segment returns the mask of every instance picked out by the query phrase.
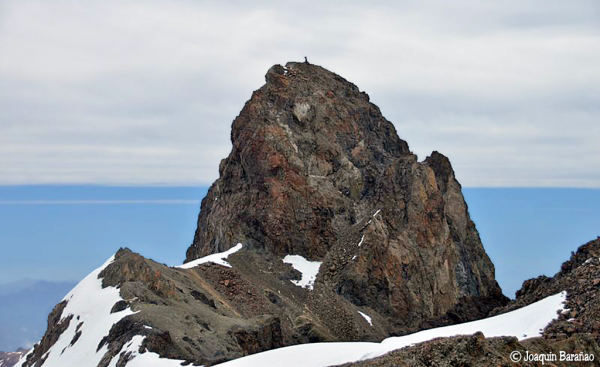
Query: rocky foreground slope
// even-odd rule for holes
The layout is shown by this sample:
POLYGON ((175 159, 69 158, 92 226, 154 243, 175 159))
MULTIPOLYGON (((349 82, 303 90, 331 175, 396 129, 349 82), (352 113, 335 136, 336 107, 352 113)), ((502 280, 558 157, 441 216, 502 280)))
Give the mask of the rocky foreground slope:
POLYGON ((154 355, 190 363, 209 365, 282 346, 323 341, 379 341, 391 335, 399 335, 431 327, 486 317, 493 309, 508 303, 494 278, 494 267, 484 250, 448 158, 435 151, 421 163, 365 93, 341 77, 318 66, 305 63, 289 63, 284 67, 277 64, 267 72, 265 85, 254 93, 232 125, 232 152, 220 165, 220 176, 203 200, 193 244, 187 251, 186 267, 170 268, 122 248, 110 262, 82 282, 50 315, 48 331, 22 365, 27 366, 53 365, 68 358, 79 363, 81 353, 89 353, 88 365, 108 366, 135 363, 137 351, 149 351, 141 356, 154 355), (97 316, 91 318, 85 307, 92 307, 97 316), (211 255, 210 261, 196 260, 211 255))
POLYGON ((398 350, 378 358, 345 365, 346 366, 453 366, 460 365, 483 366, 539 366, 540 362, 524 362, 514 363, 510 358, 511 352, 518 351, 522 359, 527 353, 539 355, 556 355, 558 360, 544 363, 548 365, 561 366, 598 366, 600 355, 600 238, 580 247, 562 266, 560 271, 553 277, 542 276, 526 281, 518 292, 516 299, 506 306, 494 310, 492 314, 503 314, 526 306, 558 292, 567 291, 567 297, 563 311, 543 331, 542 336, 519 341, 514 337, 485 338, 481 333, 472 335, 438 339, 398 350), (560 360, 560 352, 576 356, 586 355, 594 357, 594 361, 560 360))

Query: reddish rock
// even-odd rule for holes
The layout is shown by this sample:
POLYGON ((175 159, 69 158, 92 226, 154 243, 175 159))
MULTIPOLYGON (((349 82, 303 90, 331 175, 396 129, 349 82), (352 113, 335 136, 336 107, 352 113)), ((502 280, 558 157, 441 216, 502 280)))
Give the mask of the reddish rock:
POLYGON ((265 85, 254 93, 233 123, 231 136, 233 148, 229 156, 220 163, 220 177, 211 187, 203 202, 193 243, 187 252, 187 261, 227 249, 238 243, 282 257, 288 254, 301 255, 311 260, 324 261, 329 273, 320 275, 317 281, 359 306, 368 306, 390 317, 393 332, 416 329, 422 325, 441 324, 483 317, 493 308, 507 302, 494 278, 494 267, 484 250, 449 161, 444 155, 435 152, 421 164, 405 142, 399 138, 394 127, 355 85, 318 66, 304 63, 287 63, 286 68, 276 65, 268 71, 265 85), (468 311, 455 308, 459 303, 473 305, 468 311), (360 255, 360 261, 349 261, 355 255, 360 255), (364 245, 357 246, 364 235, 364 245), (449 312, 453 313, 453 319, 446 317, 449 312))

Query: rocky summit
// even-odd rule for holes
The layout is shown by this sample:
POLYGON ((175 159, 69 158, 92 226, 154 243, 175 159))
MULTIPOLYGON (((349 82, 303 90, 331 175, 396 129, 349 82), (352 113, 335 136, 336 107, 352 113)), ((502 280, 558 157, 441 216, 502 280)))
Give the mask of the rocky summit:
POLYGON ((407 143, 399 138, 394 127, 356 86, 330 71, 312 64, 290 62, 284 67, 276 64, 266 74, 266 84, 254 93, 233 123, 231 138, 233 147, 231 153, 220 165, 220 177, 211 187, 203 201, 194 242, 187 252, 187 261, 225 250, 240 242, 257 252, 265 252, 281 257, 287 254, 300 255, 310 260, 324 262, 317 278, 317 286, 332 291, 357 307, 368 307, 387 319, 387 333, 401 333, 442 322, 464 321, 485 316, 492 308, 507 302, 494 278, 494 267, 485 252, 448 158, 434 151, 423 163, 410 151, 407 143))
POLYGON ((421 163, 365 93, 338 75, 316 65, 292 62, 268 69, 265 86, 254 92, 231 127, 232 152, 219 166, 220 176, 203 199, 194 240, 186 255, 186 265, 174 268, 150 260, 123 248, 107 264, 83 280, 49 315, 47 333, 22 362, 22 366, 61 365, 120 366, 145 358, 165 358, 178 364, 211 365, 282 346, 327 341, 374 341, 427 328, 483 318, 507 302, 494 278, 494 267, 485 252, 449 160, 435 151, 421 163))

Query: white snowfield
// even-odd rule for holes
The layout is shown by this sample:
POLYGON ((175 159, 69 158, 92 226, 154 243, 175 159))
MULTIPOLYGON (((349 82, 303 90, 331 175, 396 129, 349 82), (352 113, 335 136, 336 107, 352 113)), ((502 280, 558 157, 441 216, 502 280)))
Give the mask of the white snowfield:
POLYGON ((449 337, 459 335, 468 335, 481 331, 487 337, 512 336, 516 337, 520 340, 541 335, 541 331, 563 310, 566 292, 562 292, 511 312, 481 320, 455 325, 426 330, 400 337, 387 338, 380 343, 358 342, 344 342, 305 344, 281 348, 252 355, 227 362, 218 365, 224 367, 255 366, 268 366, 307 367, 328 366, 369 359, 380 356, 397 349, 440 337, 449 337))
MULTIPOLYGON (((101 271, 114 261, 114 255, 103 265, 91 273, 85 278, 62 299, 68 302, 61 315, 61 321, 72 315, 69 325, 48 352, 44 367, 89 366, 97 366, 109 347, 105 345, 96 353, 99 343, 109 332, 111 327, 123 318, 134 313, 130 308, 111 314, 110 312, 115 303, 121 300, 119 290, 115 287, 102 288, 102 280, 97 277, 101 271), (75 343, 71 345, 74 337, 78 331, 82 332, 75 343)), ((182 361, 161 359, 158 354, 146 352, 140 355, 137 351, 144 338, 143 336, 135 336, 124 348, 121 352, 127 351, 134 352, 134 358, 126 365, 135 367, 142 366, 179 366, 182 361)), ((110 362, 110 366, 116 366, 120 352, 110 362)), ((21 367, 26 360, 27 354, 14 366, 21 367)))
MULTIPOLYGON (((106 345, 97 352, 95 352, 102 338, 108 334, 112 326, 123 318, 134 313, 129 309, 111 314, 110 312, 115 303, 122 300, 117 287, 110 287, 102 288, 102 280, 98 278, 99 273, 114 260, 114 255, 102 266, 94 271, 81 281, 63 300, 67 300, 67 304, 61 315, 61 321, 72 315, 68 328, 61 334, 58 340, 47 353, 48 356, 44 364, 45 367, 82 366, 96 366, 108 349, 106 345), (78 331, 82 332, 80 336, 72 346, 71 342, 78 331)), ((15 365, 20 367, 25 360, 25 356, 15 365)))
POLYGON ((291 282, 298 286, 312 290, 314 289, 314 283, 322 262, 314 262, 310 261, 299 255, 288 255, 284 257, 283 262, 286 263, 291 264, 294 269, 302 273, 302 277, 301 280, 291 280, 291 282))
MULTIPOLYGON (((128 367, 181 367, 181 363, 186 361, 181 360, 167 359, 161 358, 158 354, 146 351, 145 353, 140 354, 139 349, 145 337, 138 335, 136 335, 126 344, 119 354, 130 352, 133 359, 129 361, 126 365, 128 367)), ((108 367, 116 367, 119 355, 118 355, 112 359, 108 367)))
POLYGON ((224 252, 212 254, 192 261, 177 267, 180 268, 187 269, 195 267, 205 263, 210 262, 227 267, 232 267, 225 259, 230 255, 239 251, 244 246, 239 242, 237 245, 224 252))

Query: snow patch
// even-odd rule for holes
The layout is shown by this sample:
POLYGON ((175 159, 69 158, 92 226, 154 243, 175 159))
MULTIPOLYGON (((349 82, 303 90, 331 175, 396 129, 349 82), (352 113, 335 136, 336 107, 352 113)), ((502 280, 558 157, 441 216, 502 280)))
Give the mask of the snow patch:
POLYGON ((33 353, 34 349, 35 348, 31 347, 28 353, 27 353, 23 356, 20 359, 15 365, 14 367, 21 367, 22 365, 26 360, 29 355, 33 353))
POLYGON ((121 354, 126 353, 130 353, 132 359, 125 365, 128 367, 146 367, 150 366, 171 367, 180 367, 184 360, 178 360, 162 358, 156 353, 145 351, 139 354, 139 350, 145 338, 145 336, 135 335, 127 345, 126 347, 113 357, 108 367, 116 367, 116 366, 121 354))
POLYGON ((237 245, 224 252, 212 254, 192 261, 176 267, 178 268, 187 269, 195 267, 205 263, 210 262, 227 267, 232 267, 225 259, 229 256, 239 251, 244 246, 239 242, 237 245))
POLYGON ((352 260, 355 260, 357 256, 358 255, 354 255, 352 258, 352 260))
POLYGON ((461 324, 431 329, 400 337, 387 338, 380 343, 360 342, 347 342, 315 343, 291 346, 255 354, 227 362, 219 365, 225 367, 248 366, 277 366, 284 365, 288 367, 299 366, 324 366, 335 365, 374 358, 394 350, 439 337, 447 337, 459 335, 471 335, 480 330, 486 337, 513 336, 522 341, 524 335, 531 337, 539 336, 544 328, 557 317, 557 311, 562 311, 566 297, 566 291, 546 298, 525 307, 503 314, 485 319, 461 324))
MULTIPOLYGON (((114 255, 103 265, 91 273, 85 278, 62 300, 68 302, 61 315, 61 320, 73 315, 67 328, 47 353, 48 357, 44 364, 45 367, 80 366, 96 366, 108 350, 106 344, 100 351, 96 352, 99 343, 109 332, 111 327, 123 318, 134 313, 130 308, 111 314, 110 312, 115 303, 122 300, 118 288, 114 287, 102 288, 102 280, 98 278, 100 272, 114 261, 114 255), (82 333, 75 343, 71 345, 78 330, 82 333)), ((21 366, 26 358, 24 356, 16 366, 21 366)))
MULTIPOLYGON (((590 263, 595 259, 593 257, 588 259, 582 264, 582 266, 586 265, 590 263)), ((599 259, 600 261, 600 258, 599 259)))
POLYGON ((285 263, 291 264, 293 268, 301 272, 302 276, 301 280, 290 280, 296 285, 313 291, 315 280, 321 266, 322 262, 314 261, 316 262, 310 261, 299 255, 287 255, 283 260, 284 264, 285 263))
POLYGON ((364 313, 360 311, 357 312, 368 322, 370 326, 373 326, 371 317, 364 313))
POLYGON ((381 212, 381 209, 377 210, 375 213, 374 215, 373 213, 373 217, 374 217, 381 212))
POLYGON ((363 234, 362 237, 358 245, 358 247, 361 247, 362 243, 363 243, 364 239, 365 236, 363 234))

